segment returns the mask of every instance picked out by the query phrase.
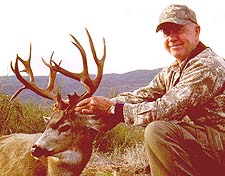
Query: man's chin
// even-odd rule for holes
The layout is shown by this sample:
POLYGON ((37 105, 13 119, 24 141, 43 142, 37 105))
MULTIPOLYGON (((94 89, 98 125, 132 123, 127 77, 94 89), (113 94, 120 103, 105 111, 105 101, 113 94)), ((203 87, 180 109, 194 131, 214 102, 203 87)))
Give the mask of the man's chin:
POLYGON ((183 54, 183 53, 179 51, 179 52, 176 50, 170 50, 170 54, 174 56, 176 59, 180 60, 184 60, 183 57, 184 59, 183 54))

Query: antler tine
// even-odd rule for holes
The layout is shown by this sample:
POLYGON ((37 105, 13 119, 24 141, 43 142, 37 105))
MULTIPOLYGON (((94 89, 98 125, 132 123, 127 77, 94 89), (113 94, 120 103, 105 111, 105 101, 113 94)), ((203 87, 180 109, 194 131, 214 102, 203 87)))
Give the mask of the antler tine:
POLYGON ((99 85, 100 82, 102 77, 104 64, 106 56, 106 47, 105 38, 103 38, 104 50, 104 51, 103 55, 101 59, 98 59, 97 56, 93 42, 91 37, 90 34, 86 28, 86 31, 88 36, 91 49, 93 57, 97 66, 97 71, 98 69, 96 77, 93 83, 94 85, 95 83, 95 86, 99 85))
POLYGON ((80 100, 91 96, 96 90, 100 83, 102 76, 103 72, 103 68, 106 55, 106 48, 105 39, 103 38, 104 47, 104 51, 102 59, 100 61, 97 57, 93 42, 90 34, 88 30, 85 28, 89 41, 89 42, 94 59, 97 66, 97 74, 95 79, 93 81, 90 77, 88 71, 88 67, 87 63, 86 54, 82 46, 74 36, 72 34, 71 36, 74 40, 76 42, 71 42, 79 49, 82 56, 83 62, 83 72, 79 75, 81 76, 80 79, 81 82, 87 90, 84 94, 81 95, 80 100))
POLYGON ((24 87, 22 87, 15 92, 11 97, 9 101, 10 102, 16 98, 20 92, 21 92, 25 89, 26 89, 25 85, 24 87))
POLYGON ((72 40, 72 42, 79 50, 81 54, 82 58, 83 65, 83 69, 81 73, 77 74, 79 73, 75 73, 71 75, 76 76, 72 78, 79 80, 80 81, 82 81, 82 77, 83 79, 84 77, 89 75, 88 71, 88 67, 86 53, 84 49, 77 39, 71 34, 69 35, 73 38, 74 42, 72 40))
MULTIPOLYGON (((42 89, 35 84, 35 80, 33 74, 30 63, 31 61, 31 53, 32 47, 30 43, 30 52, 28 60, 24 60, 17 55, 14 67, 13 66, 12 61, 11 64, 10 63, 11 67, 12 70, 15 74, 17 78, 24 86, 17 90, 11 98, 10 101, 11 101, 16 98, 21 91, 25 89, 29 89, 36 93, 37 94, 45 98, 47 98, 53 100, 54 100, 56 95, 53 92, 54 85, 56 76, 56 71, 50 69, 49 81, 48 85, 46 89, 42 89), (25 72, 29 75, 30 79, 30 81, 28 81, 19 73, 21 72, 25 72), (24 70, 20 71, 19 70, 18 61, 20 61, 24 66, 25 67, 24 70)), ((53 52, 51 56, 50 62, 51 64, 53 53, 55 52, 53 52)))
MULTIPOLYGON (((56 71, 54 72, 58 72, 66 76, 77 80, 80 81, 81 73, 74 73, 70 72, 65 69, 61 67, 60 68, 60 64, 57 64, 55 61, 51 60, 50 64, 47 63, 42 59, 45 65, 49 67, 50 69, 56 71)), ((60 62, 61 64, 61 61, 60 62)))
POLYGON ((77 47, 81 54, 83 63, 83 68, 82 72, 78 73, 75 73, 68 71, 61 67, 53 61, 52 60, 53 64, 51 65, 48 64, 49 67, 54 70, 66 76, 76 80, 80 81, 85 88, 86 88, 86 92, 85 92, 80 96, 78 97, 76 93, 73 95, 76 96, 76 100, 78 98, 77 102, 83 99, 91 96, 96 90, 100 83, 102 76, 103 72, 103 68, 106 55, 106 47, 105 40, 103 37, 104 48, 104 52, 102 57, 103 58, 99 60, 97 57, 93 42, 90 34, 87 29, 86 29, 91 49, 95 62, 97 66, 98 72, 95 79, 93 81, 90 77, 88 71, 88 67, 86 53, 84 49, 77 39, 71 34, 70 35, 73 39, 72 43, 77 47))
POLYGON ((18 60, 23 63, 24 67, 24 70, 20 71, 21 72, 25 72, 29 75, 30 79, 30 82, 36 83, 35 82, 32 70, 31 69, 31 64, 30 66, 31 58, 32 46, 30 42, 30 44, 29 57, 27 61, 24 60, 17 55, 18 60))
MULTIPOLYGON (((14 93, 10 99, 10 101, 11 101, 17 97, 19 93, 23 91, 23 90, 29 88, 27 89, 31 89, 32 88, 32 84, 34 84, 34 79, 33 75, 32 70, 29 71, 30 60, 30 56, 28 60, 29 61, 25 61, 21 59, 18 55, 18 53, 16 58, 15 65, 13 68, 12 60, 10 64, 12 70, 15 74, 17 78, 20 82, 24 84, 24 86, 19 89, 14 93), (28 81, 21 76, 18 66, 18 60, 22 62, 24 64, 25 68, 25 69, 20 72, 25 72, 29 75, 30 79, 30 85, 28 81)), ((29 47, 31 48, 31 46, 29 47)), ((31 49, 29 50, 31 51, 31 49)))
MULTIPOLYGON (((46 89, 47 91, 52 92, 54 88, 56 76, 57 72, 49 67, 49 64, 46 63, 42 57, 42 59, 43 63, 50 68, 49 79, 48 85, 46 89)), ((53 60, 52 58, 53 58, 54 51, 53 51, 50 58, 50 65, 55 64, 57 65, 53 60)), ((60 61, 58 65, 59 65, 60 65, 62 61, 60 61)))

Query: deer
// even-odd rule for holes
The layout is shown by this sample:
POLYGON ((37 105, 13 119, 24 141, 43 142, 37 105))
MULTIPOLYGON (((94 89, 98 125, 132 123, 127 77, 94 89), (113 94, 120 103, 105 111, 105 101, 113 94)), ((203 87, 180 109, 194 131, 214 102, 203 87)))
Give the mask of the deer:
POLYGON ((92 54, 97 67, 97 73, 95 78, 91 79, 89 74, 86 54, 85 50, 76 38, 70 34, 73 40, 72 42, 78 49, 82 57, 83 65, 83 70, 79 73, 70 72, 60 66, 61 61, 57 64, 53 59, 53 51, 48 64, 42 57, 43 63, 50 69, 48 85, 46 89, 41 88, 36 85, 34 75, 31 66, 31 57, 32 45, 30 44, 29 60, 23 60, 17 53, 15 64, 11 63, 11 67, 17 78, 24 86, 17 90, 12 96, 10 101, 14 100, 23 90, 28 89, 43 97, 54 101, 51 116, 45 118, 47 125, 43 133, 33 134, 11 134, 0 137, 0 176, 4 176, 8 175, 13 176, 23 175, 30 176, 77 176, 81 174, 91 157, 93 146, 93 142, 98 134, 100 132, 110 130, 119 123, 115 120, 107 121, 107 117, 98 117, 95 115, 87 115, 75 112, 74 108, 78 102, 93 95, 100 83, 102 78, 104 64, 106 56, 106 45, 104 37, 103 40, 104 47, 102 59, 98 59, 91 36, 87 29, 86 30, 92 54), (68 95, 67 99, 63 99, 59 91, 55 87, 55 81, 58 73, 81 82, 85 89, 84 93, 78 95, 75 91, 72 95, 68 95), (25 79, 20 72, 25 72, 29 76, 29 80, 25 79), (19 70, 19 62, 24 66, 24 70, 19 70))

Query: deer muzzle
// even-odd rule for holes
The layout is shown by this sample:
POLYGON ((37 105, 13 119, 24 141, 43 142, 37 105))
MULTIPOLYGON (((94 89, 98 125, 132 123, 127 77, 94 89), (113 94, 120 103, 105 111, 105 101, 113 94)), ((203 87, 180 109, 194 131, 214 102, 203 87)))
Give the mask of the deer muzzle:
POLYGON ((49 151, 45 149, 44 149, 39 146, 35 144, 35 146, 34 144, 31 148, 31 152, 32 156, 37 157, 35 158, 39 158, 43 156, 43 157, 50 156, 52 152, 53 151, 49 151))

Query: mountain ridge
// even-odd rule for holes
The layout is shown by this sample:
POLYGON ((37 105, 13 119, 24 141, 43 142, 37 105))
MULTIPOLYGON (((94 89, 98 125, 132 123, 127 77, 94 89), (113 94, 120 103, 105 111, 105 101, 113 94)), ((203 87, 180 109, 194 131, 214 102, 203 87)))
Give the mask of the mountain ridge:
MULTIPOLYGON (((132 91, 140 87, 147 85, 162 68, 150 70, 137 70, 124 73, 121 74, 119 73, 104 74, 101 82, 97 90, 94 95, 98 95, 107 97, 111 98, 113 94, 117 94, 123 92, 132 91)), ((56 86, 61 88, 61 93, 64 98, 67 94, 71 94, 75 91, 80 95, 84 90, 83 86, 78 82, 80 81, 73 80, 58 73, 56 80, 56 86)), ((23 86, 17 79, 15 76, 0 76, 0 92, 11 96, 21 87, 23 86)), ((47 100, 37 95, 29 90, 24 90, 20 93, 19 98, 22 101, 32 101, 36 103, 39 103, 47 100)), ((48 76, 35 76, 35 80, 37 85, 43 89, 47 87, 48 81, 48 76)), ((91 78, 95 78, 95 75, 91 74, 91 78)), ((23 78, 29 79, 28 75, 23 78)))

